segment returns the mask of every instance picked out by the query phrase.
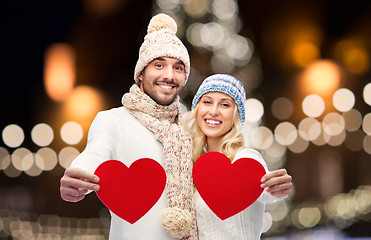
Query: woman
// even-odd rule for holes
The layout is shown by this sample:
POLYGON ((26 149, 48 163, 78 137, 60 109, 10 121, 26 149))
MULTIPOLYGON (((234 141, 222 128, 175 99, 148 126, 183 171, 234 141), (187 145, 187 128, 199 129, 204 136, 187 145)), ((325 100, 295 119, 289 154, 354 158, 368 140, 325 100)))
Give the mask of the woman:
POLYGON ((257 201, 241 212, 224 220, 217 217, 208 207, 197 191, 195 195, 195 205, 199 236, 199 240, 246 239, 259 239, 262 232, 263 224, 263 219, 266 203, 272 203, 287 197, 292 191, 291 176, 287 174, 286 170, 282 169, 271 172, 268 171, 267 166, 262 157, 256 150, 245 148, 241 131, 241 126, 245 119, 245 106, 246 96, 244 88, 241 82, 237 79, 229 75, 221 74, 217 74, 206 78, 199 88, 192 102, 192 110, 187 125, 192 135, 193 143, 193 158, 195 162, 203 153, 214 151, 222 152, 233 162, 240 158, 253 158, 259 161, 264 167, 267 173, 262 179, 261 187, 265 189, 257 201))

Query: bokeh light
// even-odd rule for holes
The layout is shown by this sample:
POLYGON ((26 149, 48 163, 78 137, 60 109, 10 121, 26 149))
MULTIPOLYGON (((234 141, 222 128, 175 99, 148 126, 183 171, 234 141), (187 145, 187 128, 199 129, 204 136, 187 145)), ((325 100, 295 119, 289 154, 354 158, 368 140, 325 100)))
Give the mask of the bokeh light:
POLYGON ((58 162, 57 155, 55 151, 53 149, 45 147, 38 150, 35 155, 35 162, 38 168, 39 168, 44 171, 49 171, 54 169, 58 162))
POLYGON ((32 166, 34 162, 34 157, 33 153, 29 150, 25 148, 18 148, 12 153, 11 158, 11 160, 14 167, 19 171, 25 171, 32 167, 32 166))
POLYGON ((235 60, 236 61, 234 61, 237 66, 241 66, 245 65, 250 61, 254 51, 254 47, 252 41, 246 38, 236 34, 229 37, 225 43, 225 50, 229 57, 235 60))
POLYGON ((203 24, 199 23, 194 23, 189 26, 186 32, 186 36, 188 41, 193 45, 197 47, 201 47, 205 46, 201 38, 201 30, 203 26, 203 24))
POLYGON ((338 88, 341 78, 341 72, 339 66, 333 62, 328 60, 319 60, 310 64, 303 73, 302 77, 303 87, 305 92, 309 94, 317 94, 323 97, 326 97, 332 95, 334 91, 338 88))
POLYGON ((218 50, 220 51, 215 51, 215 52, 211 58, 210 62, 212 70, 215 72, 232 72, 235 66, 230 57, 226 54, 224 50, 218 50))
POLYGON ((2 170, 6 169, 9 165, 11 161, 10 159, 10 155, 7 149, 6 149, 2 147, 0 147, 0 170, 2 170))
POLYGON ((7 176, 11 178, 15 178, 21 175, 22 173, 23 172, 14 167, 15 166, 11 163, 8 167, 3 170, 3 171, 5 174, 7 176))
POLYGON ((344 119, 341 114, 334 112, 332 112, 325 115, 322 121, 322 127, 325 132, 329 135, 331 136, 335 136, 339 134, 343 131, 345 130, 345 123, 344 119))
POLYGON ((354 107, 355 101, 355 97, 353 93, 353 92, 348 89, 345 88, 341 88, 336 91, 333 96, 333 104, 336 109, 341 112, 346 112, 350 110, 354 107))
POLYGON ((319 95, 313 94, 305 97, 302 103, 302 109, 304 113, 305 114, 309 117, 314 117, 312 118, 318 117, 323 113, 325 109, 325 105, 324 101, 319 95))
POLYGON ((252 123, 257 122, 261 119, 264 114, 264 108, 262 103, 258 100, 254 98, 250 98, 246 100, 245 107, 246 115, 245 117, 247 122, 248 122, 252 123))
POLYGON ((208 13, 208 1, 206 0, 185 0, 183 6, 184 10, 190 17, 195 18, 200 18, 204 16, 204 15, 208 13))
POLYGON ((41 123, 34 126, 31 132, 31 137, 34 143, 42 147, 50 145, 54 138, 54 134, 53 130, 49 125, 44 123, 41 123))
POLYGON ((58 43, 52 45, 47 48, 45 55, 44 78, 44 83, 46 92, 49 97, 54 100, 60 102, 66 100, 72 92, 75 82, 75 52, 72 46, 64 43, 58 43))
POLYGON ((288 148, 291 152, 298 153, 302 153, 307 149, 309 145, 309 141, 306 139, 304 139, 299 135, 292 144, 289 145, 288 148))
POLYGON ((355 109, 351 109, 350 111, 342 113, 342 117, 344 118, 345 124, 345 129, 350 132, 358 130, 361 126, 362 122, 362 117, 361 113, 357 110, 355 109))
POLYGON ((309 141, 317 139, 321 133, 321 125, 319 121, 313 118, 304 118, 299 124, 298 128, 298 132, 301 137, 302 138, 309 141))
POLYGON ((308 65, 314 61, 319 58, 320 54, 319 47, 314 44, 310 42, 301 42, 294 45, 292 51, 292 56, 293 60, 298 66, 303 67, 307 66, 308 65))
POLYGON ((210 23, 207 23, 202 26, 200 34, 201 34, 201 39, 206 46, 217 48, 221 48, 223 46, 225 39, 226 33, 226 29, 225 31, 224 27, 217 23, 213 22, 208 22, 210 23))
POLYGON ((233 0, 214 0, 212 4, 212 10, 215 16, 221 19, 229 19, 237 15, 237 11, 238 7, 236 2, 233 0))
POLYGON ((363 148, 365 152, 371 155, 371 136, 367 135, 366 135, 363 141, 363 148))
POLYGON ((369 113, 365 115, 363 119, 362 125, 362 129, 367 135, 371 135, 371 113, 369 113))
POLYGON ((331 136, 326 133, 326 132, 322 130, 320 135, 315 139, 311 141, 314 144, 318 146, 322 146, 326 144, 327 144, 331 137, 331 136))
POLYGON ((85 10, 87 13, 96 17, 106 17, 112 15, 121 9, 122 5, 126 3, 126 1, 118 0, 85 0, 84 2, 83 0, 85 10))
POLYGON ((298 217, 299 223, 303 226, 307 228, 309 228, 313 227, 318 224, 321 218, 321 213, 319 209, 314 207, 303 207, 305 208, 301 208, 298 212, 298 217))
POLYGON ((282 120, 287 120, 293 113, 294 109, 292 101, 285 97, 280 97, 276 99, 272 102, 271 108, 272 113, 277 119, 282 120))
POLYGON ((348 71, 355 74, 360 74, 365 72, 368 68, 370 64, 369 62, 370 62, 369 56, 367 52, 367 50, 360 48, 352 48, 347 51, 344 55, 343 62, 348 71))
POLYGON ((367 50, 359 40, 353 39, 343 40, 336 44, 335 49, 335 56, 338 60, 342 62, 342 63, 349 72, 355 74, 361 74, 365 72, 369 67, 370 61, 370 57, 367 50))
POLYGON ((59 164, 65 169, 69 167, 74 159, 80 154, 79 150, 76 149, 76 148, 69 146, 70 147, 66 147, 61 150, 58 155, 59 164))
POLYGON ((363 146, 363 142, 365 135, 361 130, 355 130, 357 131, 349 132, 348 132, 344 143, 347 148, 352 151, 358 151, 362 150, 363 146))
POLYGON ((102 109, 103 104, 102 103, 102 98, 98 91, 97 91, 91 87, 85 86, 77 86, 71 94, 67 101, 65 106, 66 114, 72 119, 89 119, 94 117, 98 111, 102 109))
POLYGON ((271 157, 275 159, 282 159, 282 158, 286 152, 286 147, 280 144, 275 141, 273 141, 273 143, 268 147, 270 148, 265 149, 264 153, 268 154, 271 157))
POLYGON ((366 84, 366 85, 363 90, 363 98, 366 104, 370 105, 371 107, 371 83, 370 83, 366 84))
POLYGON ((264 214, 263 221, 263 226, 262 233, 265 233, 266 232, 271 228, 272 224, 273 223, 271 214, 269 212, 265 212, 264 214))
POLYGON ((274 136, 276 141, 281 144, 285 146, 287 146, 293 143, 295 143, 294 142, 298 136, 298 132, 296 128, 292 123, 288 122, 283 122, 279 124, 278 124, 275 129, 274 132, 274 136))
POLYGON ((272 132, 269 128, 262 126, 259 127, 253 130, 249 138, 251 146, 258 149, 266 149, 270 147, 274 140, 272 132))
POLYGON ((61 132, 60 130, 62 140, 66 143, 72 145, 74 145, 78 143, 82 140, 83 134, 83 129, 77 122, 71 121, 66 123, 61 127, 61 132))
POLYGON ((18 147, 23 143, 24 139, 25 138, 23 129, 19 126, 15 124, 13 124, 6 126, 3 130, 2 134, 3 142, 9 147, 14 148, 18 147))
POLYGON ((162 9, 165 10, 173 10, 179 8, 181 3, 181 0, 156 0, 157 5, 162 9))
POLYGON ((268 211, 271 215, 273 221, 280 221, 282 220, 288 215, 289 211, 289 207, 286 201, 279 201, 272 204, 267 205, 266 207, 266 211, 268 211))
POLYGON ((35 161, 29 169, 25 171, 26 174, 32 177, 35 177, 40 175, 43 171, 43 170, 39 168, 36 164, 36 155, 35 157, 35 161))
POLYGON ((339 146, 345 141, 346 137, 346 133, 345 131, 341 131, 339 134, 332 136, 331 134, 330 140, 329 138, 328 145, 329 145, 334 147, 339 146))

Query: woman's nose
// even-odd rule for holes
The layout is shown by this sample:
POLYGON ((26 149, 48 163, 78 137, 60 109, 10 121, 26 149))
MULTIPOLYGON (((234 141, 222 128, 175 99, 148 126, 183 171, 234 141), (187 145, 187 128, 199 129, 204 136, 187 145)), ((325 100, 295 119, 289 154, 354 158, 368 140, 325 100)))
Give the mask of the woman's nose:
POLYGON ((218 115, 219 111, 217 104, 213 104, 210 109, 209 112, 212 116, 214 116, 218 115))

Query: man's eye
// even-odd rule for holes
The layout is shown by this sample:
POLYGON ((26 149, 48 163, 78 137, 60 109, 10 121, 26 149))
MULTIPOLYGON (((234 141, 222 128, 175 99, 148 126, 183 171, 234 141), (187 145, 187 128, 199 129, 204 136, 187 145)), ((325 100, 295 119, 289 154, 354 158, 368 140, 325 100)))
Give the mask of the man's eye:
POLYGON ((184 67, 183 69, 183 66, 176 66, 175 69, 179 71, 183 71, 184 67))

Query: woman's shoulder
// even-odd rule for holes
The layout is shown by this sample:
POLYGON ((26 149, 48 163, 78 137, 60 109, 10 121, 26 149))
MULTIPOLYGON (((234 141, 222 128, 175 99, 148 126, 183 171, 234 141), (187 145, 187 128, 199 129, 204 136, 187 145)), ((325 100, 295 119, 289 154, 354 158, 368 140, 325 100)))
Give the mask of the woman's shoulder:
POLYGON ((244 147, 244 148, 238 151, 234 159, 245 158, 253 158, 257 160, 263 159, 261 154, 256 150, 251 148, 244 147), (259 159, 256 159, 257 158, 259 159))

